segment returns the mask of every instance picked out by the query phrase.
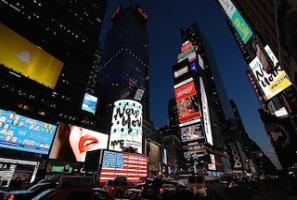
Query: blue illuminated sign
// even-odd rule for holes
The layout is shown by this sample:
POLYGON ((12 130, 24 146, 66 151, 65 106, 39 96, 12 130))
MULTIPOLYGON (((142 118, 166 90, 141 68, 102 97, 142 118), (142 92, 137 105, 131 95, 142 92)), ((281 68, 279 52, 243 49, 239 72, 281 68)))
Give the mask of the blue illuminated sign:
POLYGON ((37 120, 20 115, 13 112, 0 109, 0 147, 17 150, 30 152, 44 154, 48 154, 51 145, 56 129, 55 125, 50 124, 37 120))
POLYGON ((86 93, 84 97, 82 106, 82 110, 89 112, 93 114, 95 114, 96 110, 97 102, 97 97, 91 95, 86 93))

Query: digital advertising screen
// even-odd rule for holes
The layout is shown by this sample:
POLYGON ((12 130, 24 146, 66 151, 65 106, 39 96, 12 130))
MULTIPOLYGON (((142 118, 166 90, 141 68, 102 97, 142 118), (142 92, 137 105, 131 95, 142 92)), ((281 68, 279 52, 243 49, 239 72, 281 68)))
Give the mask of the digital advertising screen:
POLYGON ((6 67, 31 79, 32 80, 52 89, 54 89, 58 80, 61 71, 63 66, 63 63, 51 55, 27 40, 20 35, 10 29, 4 25, 0 23, 0 63, 6 67))
POLYGON ((126 153, 116 152, 105 150, 103 154, 102 165, 100 175, 100 182, 103 183, 108 181, 109 180, 113 180, 118 176, 123 176, 127 177, 128 181, 136 183, 141 181, 141 178, 146 178, 147 176, 147 169, 148 161, 147 157, 138 154, 126 153))
POLYGON ((48 154, 56 130, 56 126, 51 124, 47 123, 17 114, 13 112, 0 109, 0 148, 4 148, 22 151, 37 153, 44 154, 48 154))
POLYGON ((85 160, 86 152, 101 149, 106 149, 108 144, 108 135, 103 133, 98 132, 69 124, 65 124, 61 123, 58 127, 57 133, 55 137, 49 157, 51 159, 56 159, 68 161, 73 161, 84 162, 85 160))
POLYGON ((252 31, 243 18, 240 14, 239 12, 231 1, 232 0, 219 0, 219 2, 225 11, 229 19, 230 19, 236 30, 245 44, 248 42, 251 37, 252 37, 253 33, 252 31))
POLYGON ((181 136, 182 142, 185 142, 197 140, 203 138, 204 138, 202 130, 202 124, 200 123, 192 125, 191 126, 183 127, 179 130, 181 130, 181 136))
POLYGON ((98 98, 87 93, 85 93, 82 105, 82 110, 89 112, 93 114, 97 113, 96 112, 96 110, 98 98))
POLYGON ((201 117, 201 113, 199 111, 199 105, 196 93, 196 91, 194 82, 190 82, 175 89, 175 95, 177 103, 177 107, 179 119, 180 124, 181 123, 192 120, 196 118, 200 118, 201 117))
POLYGON ((195 47, 192 47, 190 48, 186 51, 182 53, 178 54, 177 58, 178 62, 180 62, 186 59, 188 59, 189 63, 190 62, 194 61, 197 57, 196 54, 195 47))
POLYGON ((204 131, 206 136, 207 142, 211 145, 213 145, 213 137, 212 133, 211 122, 209 108, 206 92, 203 81, 203 80, 200 76, 200 83, 201 95, 202 109, 203 115, 204 131))
POLYGON ((288 76, 285 71, 281 69, 282 68, 278 65, 278 61, 277 59, 269 47, 270 46, 265 46, 265 50, 273 62, 275 66, 277 66, 276 70, 274 70, 270 73, 267 73, 263 68, 263 67, 262 63, 258 57, 254 57, 256 58, 249 64, 252 71, 256 79, 258 84, 262 90, 265 96, 266 100, 270 99, 281 92, 293 84, 290 81, 288 76))
POLYGON ((148 140, 147 141, 147 145, 148 153, 147 151, 148 159, 148 169, 152 171, 160 171, 160 164, 161 150, 160 146, 148 140))
POLYGON ((142 106, 139 102, 132 100, 119 100, 114 103, 112 118, 112 124, 111 128, 110 135, 109 149, 116 151, 124 151, 125 149, 129 149, 129 152, 142 153, 142 122, 143 124, 142 117, 142 106))
POLYGON ((38 170, 39 164, 39 162, 35 161, 20 160, 14 159, 4 158, 0 158, 0 187, 7 187, 12 186, 13 188, 16 183, 16 181, 26 183, 31 183, 35 180, 36 174, 38 170))

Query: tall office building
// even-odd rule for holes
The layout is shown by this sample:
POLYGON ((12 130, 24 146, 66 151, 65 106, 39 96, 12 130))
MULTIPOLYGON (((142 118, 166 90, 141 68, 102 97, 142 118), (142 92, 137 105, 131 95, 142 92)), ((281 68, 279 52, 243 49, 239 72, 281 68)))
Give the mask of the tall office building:
POLYGON ((142 7, 138 6, 131 6, 124 8, 120 5, 114 12, 112 15, 112 27, 108 32, 106 38, 103 51, 103 56, 98 81, 100 83, 104 86, 104 90, 100 93, 105 97, 104 99, 102 111, 104 116, 101 120, 102 124, 101 128, 105 131, 109 131, 113 104, 116 100, 123 99, 133 99, 141 102, 143 109, 144 120, 149 120, 149 115, 148 111, 149 109, 148 98, 149 94, 148 81, 148 34, 147 25, 148 15, 142 7))
POLYGON ((273 0, 275 1, 267 0, 260 1, 256 0, 239 0, 234 2, 234 4, 251 24, 258 33, 262 35, 262 36, 269 45, 274 53, 275 52, 280 62, 288 74, 290 78, 296 86, 297 80, 297 59, 296 42, 297 38, 296 29, 297 22, 296 18, 297 10, 297 2, 288 0, 273 0), (265 8, 260 11, 259 8, 265 8))
POLYGON ((1 107, 17 111, 43 119, 56 122, 61 121, 89 126, 94 126, 95 121, 94 112, 86 111, 82 110, 82 104, 85 93, 90 84, 88 82, 91 78, 91 71, 94 70, 95 54, 98 48, 99 38, 107 2, 106 0, 91 0, 86 2, 73 0, 71 1, 60 0, 46 1, 40 0, 18 1, 8 1, 0 1, 0 9, 1 13, 0 20, 0 37, 1 41, 0 56, 0 84, 1 96, 0 101, 1 107))
POLYGON ((262 121, 264 122, 266 131, 284 169, 291 167, 296 163, 296 130, 297 118, 296 112, 297 108, 297 95, 293 80, 285 71, 290 72, 293 67, 287 68, 288 59, 284 59, 284 55, 280 55, 282 51, 278 39, 279 37, 277 24, 277 17, 274 12, 279 4, 273 4, 279 1, 237 1, 233 4, 231 0, 224 1, 218 0, 218 4, 222 7, 226 15, 227 23, 235 37, 237 43, 249 67, 247 74, 261 105, 259 111, 262 121), (260 7, 266 7, 265 12, 259 13, 256 9, 260 7), (272 16, 276 18, 271 19, 272 16))
POLYGON ((222 103, 228 101, 221 98, 224 96, 224 90, 218 91, 222 88, 217 87, 217 82, 220 82, 219 74, 214 73, 214 69, 217 67, 214 60, 208 44, 205 39, 201 34, 196 23, 186 29, 181 31, 182 44, 179 53, 177 57, 178 63, 173 66, 174 86, 178 115, 178 122, 182 141, 185 160, 186 160, 185 167, 188 173, 203 174, 208 173, 208 175, 217 176, 221 174, 230 172, 229 163, 226 146, 223 137, 223 133, 226 128, 226 118, 232 115, 230 105, 222 103), (225 107, 225 105, 230 107, 225 107))

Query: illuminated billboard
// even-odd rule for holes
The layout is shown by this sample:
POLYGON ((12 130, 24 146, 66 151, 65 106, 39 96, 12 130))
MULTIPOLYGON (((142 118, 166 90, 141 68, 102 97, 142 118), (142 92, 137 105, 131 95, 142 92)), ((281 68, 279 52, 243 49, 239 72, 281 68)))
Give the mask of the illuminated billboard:
POLYGON ((186 59, 190 60, 188 61, 190 62, 194 61, 196 58, 196 54, 195 47, 192 47, 190 48, 186 51, 182 53, 178 54, 177 58, 178 62, 178 63, 186 59))
POLYGON ((188 71, 188 66, 186 66, 174 72, 174 78, 176 78, 182 75, 187 73, 188 71))
POLYGON ((0 23, 0 63, 6 67, 31 79, 45 86, 53 89, 56 85, 58 79, 63 66, 63 63, 32 43, 27 40, 21 36, 4 25, 0 23))
POLYGON ((68 124, 60 124, 49 156, 51 159, 55 159, 71 161, 75 161, 84 162, 87 151, 91 151, 99 149, 106 149, 108 144, 108 135, 98 132, 68 124))
POLYGON ((13 112, 0 109, 0 148, 6 148, 16 150, 24 151, 43 154, 48 154, 54 135, 56 130, 56 126, 54 125, 37 120, 20 115, 13 112))
POLYGON ((98 98, 87 93, 85 93, 82 105, 82 110, 89 112, 93 114, 95 114, 96 110, 97 102, 98 98))
POLYGON ((245 44, 248 42, 251 37, 252 37, 253 33, 252 31, 243 18, 238 11, 234 5, 231 1, 232 0, 219 0, 219 2, 225 11, 228 17, 231 21, 236 30, 245 44))
POLYGON ((211 123, 209 109, 207 97, 204 85, 202 78, 200 78, 201 95, 202 109, 203 115, 204 131, 206 136, 207 142, 211 145, 213 145, 213 138, 212 134, 211 123))
POLYGON ((278 65, 278 61, 277 59, 269 47, 270 46, 265 46, 265 50, 273 62, 275 66, 277 66, 275 70, 274 69, 271 73, 267 73, 263 68, 263 66, 259 58, 257 56, 249 65, 256 79, 258 84, 261 88, 265 96, 266 100, 270 99, 281 92, 292 84, 290 81, 288 76, 285 71, 281 69, 282 68, 278 65))
POLYGON ((186 84, 179 87, 175 89, 175 95, 177 103, 177 107, 179 119, 180 124, 181 123, 192 120, 196 118, 199 118, 201 115, 199 111, 199 106, 197 98, 195 86, 194 82, 190 82, 186 84))
POLYGON ((202 126, 201 123, 197 123, 199 124, 190 125, 192 126, 183 127, 179 130, 181 130, 181 136, 182 142, 185 142, 197 140, 203 138, 204 138, 202 130, 202 126))
POLYGON ((147 166, 148 160, 146 156, 135 154, 129 153, 125 153, 109 151, 105 150, 103 154, 102 164, 100 172, 100 182, 103 183, 108 181, 109 180, 113 180, 118 176, 123 176, 127 177, 128 181, 136 183, 136 182, 140 182, 142 177, 142 179, 147 177, 147 166))
POLYGON ((122 151, 126 149, 131 149, 128 151, 132 151, 136 153, 142 153, 142 122, 143 124, 142 117, 142 106, 139 102, 132 100, 119 100, 114 103, 112 118, 112 124, 110 134, 109 150, 122 151))

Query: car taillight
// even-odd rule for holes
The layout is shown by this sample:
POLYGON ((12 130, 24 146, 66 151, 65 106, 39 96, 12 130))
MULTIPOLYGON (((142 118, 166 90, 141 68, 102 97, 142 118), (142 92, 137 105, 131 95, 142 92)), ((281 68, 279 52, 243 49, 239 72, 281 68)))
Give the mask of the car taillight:
POLYGON ((112 187, 111 186, 111 190, 114 190, 116 188, 112 187))
POLYGON ((14 200, 15 196, 12 194, 11 193, 8 197, 8 200, 14 200))
POLYGON ((165 189, 161 187, 159 190, 160 193, 164 193, 165 190, 163 190, 165 189))

